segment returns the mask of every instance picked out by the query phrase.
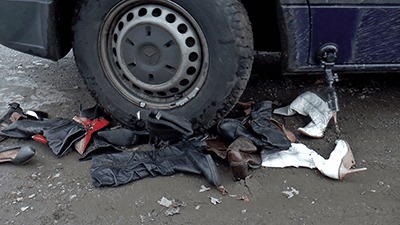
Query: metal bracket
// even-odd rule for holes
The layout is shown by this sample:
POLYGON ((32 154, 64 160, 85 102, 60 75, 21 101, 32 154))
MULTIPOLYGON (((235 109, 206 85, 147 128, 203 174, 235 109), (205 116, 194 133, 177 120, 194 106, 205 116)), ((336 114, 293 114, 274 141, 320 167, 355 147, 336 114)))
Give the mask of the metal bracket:
POLYGON ((333 65, 327 65, 325 64, 324 66, 325 76, 327 80, 328 84, 328 86, 326 90, 327 91, 328 103, 329 108, 336 112, 339 111, 339 107, 337 94, 335 89, 333 85, 333 83, 338 81, 338 77, 337 74, 332 72, 333 65))
POLYGON ((328 99, 328 106, 334 111, 339 111, 338 97, 337 96, 334 86, 333 87, 334 82, 340 81, 337 74, 333 72, 333 67, 334 67, 337 56, 338 49, 336 45, 334 44, 326 44, 321 47, 317 55, 323 67, 324 67, 325 77, 328 83, 327 91, 328 99))
POLYGON ((334 111, 333 116, 334 121, 337 134, 341 132, 340 131, 337 119, 337 113, 339 109, 338 97, 333 84, 339 80, 337 74, 333 72, 333 68, 335 64, 337 57, 338 47, 334 44, 324 44, 320 49, 317 55, 323 67, 324 67, 325 77, 328 83, 328 86, 326 90, 327 94, 328 102, 328 107, 334 111))

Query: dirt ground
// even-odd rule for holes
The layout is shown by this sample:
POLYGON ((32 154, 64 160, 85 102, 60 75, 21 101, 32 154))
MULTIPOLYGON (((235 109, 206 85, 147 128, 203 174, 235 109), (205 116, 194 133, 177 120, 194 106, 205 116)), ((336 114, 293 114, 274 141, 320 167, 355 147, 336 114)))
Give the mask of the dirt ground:
MULTIPOLYGON (((73 151, 64 157, 57 157, 47 146, 31 140, 10 139, 0 142, 1 147, 17 143, 32 145, 38 152, 28 164, 20 166, 2 162, 0 176, 0 224, 47 224, 212 224, 341 224, 345 225, 360 224, 400 224, 400 154, 398 141, 400 137, 399 129, 400 121, 400 76, 382 75, 339 75, 341 81, 336 85, 341 104, 338 116, 341 133, 337 134, 331 121, 322 139, 312 139, 301 136, 296 129, 307 124, 310 119, 299 114, 290 117, 272 116, 297 135, 298 140, 327 158, 334 147, 334 141, 339 138, 347 140, 352 148, 358 167, 367 167, 367 171, 348 175, 342 181, 329 179, 316 170, 305 168, 263 168, 252 170, 249 178, 244 181, 235 181, 226 162, 216 159, 222 182, 230 194, 224 196, 214 188, 201 193, 201 185, 210 186, 204 177, 191 174, 177 174, 166 177, 145 178, 119 187, 96 188, 92 184, 90 173, 91 161, 79 161, 80 153, 73 151), (158 203, 163 197, 182 203, 178 214, 166 216, 167 208, 158 203), (289 190, 299 191, 292 198, 282 193, 289 190), (234 196, 248 196, 248 203, 234 196), (213 204, 210 198, 217 198, 221 203, 213 204)), ((48 112, 51 117, 71 118, 79 113, 79 106, 90 107, 95 104, 77 71, 72 54, 57 62, 37 58, 0 47, 0 115, 4 115, 10 102, 19 102, 23 109, 34 109, 48 112)), ((303 92, 318 90, 317 77, 300 78, 296 77, 284 78, 280 76, 266 77, 261 69, 251 79, 242 101, 259 101, 270 100, 277 105, 287 105, 303 92)))

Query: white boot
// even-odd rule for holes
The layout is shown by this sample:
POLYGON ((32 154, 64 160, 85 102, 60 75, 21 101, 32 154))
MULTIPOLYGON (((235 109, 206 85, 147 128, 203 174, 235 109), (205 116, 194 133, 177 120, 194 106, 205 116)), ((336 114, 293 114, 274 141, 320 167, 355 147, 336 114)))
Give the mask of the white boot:
POLYGON ((296 114, 296 112, 304 116, 309 116, 312 120, 309 124, 302 128, 298 128, 298 131, 307 136, 318 138, 322 138, 328 124, 334 113, 334 111, 329 108, 328 103, 312 92, 307 91, 297 97, 290 105, 280 108, 274 109, 273 113, 282 115, 289 116, 296 114))
POLYGON ((289 167, 306 167, 312 169, 317 168, 321 173, 330 178, 341 180, 348 174, 367 170, 367 168, 360 168, 356 169, 350 168, 356 164, 350 147, 347 142, 343 140, 337 140, 335 148, 331 153, 329 159, 324 158, 315 151, 300 143, 292 143, 291 147, 287 150, 272 153, 262 152, 262 166, 267 167, 276 167, 280 168, 289 167))
POLYGON ((290 149, 271 153, 267 152, 262 152, 262 166, 267 167, 275 167, 279 168, 290 167, 306 167, 312 169, 316 168, 316 163, 321 164, 326 160, 313 150, 309 148, 303 144, 299 143, 292 143, 290 149))
POLYGON ((349 145, 346 141, 342 140, 337 140, 335 148, 331 153, 329 159, 325 163, 319 164, 315 164, 320 171, 322 173, 328 177, 341 180, 348 174, 367 170, 367 168, 352 168, 355 164, 354 156, 349 145))

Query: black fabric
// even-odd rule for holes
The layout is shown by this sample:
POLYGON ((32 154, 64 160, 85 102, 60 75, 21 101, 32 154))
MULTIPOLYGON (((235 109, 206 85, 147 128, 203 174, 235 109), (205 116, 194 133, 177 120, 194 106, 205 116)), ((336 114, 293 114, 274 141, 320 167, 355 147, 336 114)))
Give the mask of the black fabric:
POLYGON ((83 109, 81 104, 80 111, 80 115, 78 116, 82 117, 89 118, 87 119, 93 120, 101 117, 107 119, 105 120, 110 120, 108 117, 108 116, 101 108, 98 104, 95 105, 89 108, 83 109))
POLYGON ((123 147, 131 147, 135 145, 141 144, 144 140, 148 140, 148 135, 149 135, 148 131, 140 131, 132 130, 124 128, 117 128, 119 129, 110 130, 98 131, 97 133, 98 137, 111 144, 116 146, 123 147))
POLYGON ((264 145, 257 135, 248 128, 240 121, 237 119, 229 118, 228 118, 221 120, 218 124, 218 129, 219 135, 221 139, 229 143, 231 143, 241 136, 247 137, 249 139, 258 147, 262 147, 264 145))
POLYGON ((101 154, 115 153, 123 151, 123 149, 131 148, 137 146, 141 144, 148 143, 149 135, 148 131, 140 131, 132 130, 124 128, 119 128, 115 129, 98 131, 93 135, 90 143, 85 151, 82 155, 79 160, 82 161, 92 159, 93 156, 101 154))
POLYGON ((178 172, 192 173, 204 176, 210 184, 216 187, 220 185, 220 180, 215 163, 210 155, 204 154, 201 150, 206 147, 205 142, 184 140, 159 150, 127 152, 97 155, 92 158, 91 174, 93 179, 93 183, 95 187, 110 186, 119 186, 125 184, 147 177, 165 176, 172 175, 178 172))
POLYGON ((151 135, 164 141, 168 141, 170 143, 175 143, 183 139, 186 139, 193 135, 193 131, 191 123, 185 119, 181 117, 176 116, 163 111, 159 111, 153 110, 149 115, 146 121, 146 128, 151 135))
POLYGON ((47 119, 42 121, 36 120, 21 120, 9 125, 6 129, 0 131, 0 136, 11 138, 17 138, 30 139, 33 135, 42 134, 47 140, 49 146, 55 155, 62 156, 69 152, 73 143, 79 140, 85 136, 87 131, 85 127, 81 124, 74 121, 70 119, 58 118, 53 119, 47 119))
POLYGON ((9 109, 5 115, 0 119, 0 125, 4 123, 8 125, 11 124, 10 118, 12 114, 16 112, 17 113, 23 115, 23 109, 21 108, 19 103, 13 102, 8 104, 9 108, 9 109))
POLYGON ((92 159, 92 157, 97 156, 95 155, 114 153, 121 152, 123 151, 119 147, 109 143, 109 142, 102 140, 96 133, 92 138, 90 143, 79 159, 80 161, 84 161, 92 159))
MULTIPOLYGON (((7 112, 0 120, 0 131, 6 128, 12 123, 11 118, 11 117, 13 113, 17 113, 23 116, 23 109, 21 108, 19 103, 13 102, 14 103, 9 103, 8 106, 9 110, 7 112)), ((6 139, 4 136, 0 136, 0 142, 6 139)))
POLYGON ((258 149, 268 151, 270 152, 284 150, 288 149, 291 145, 290 140, 286 137, 285 133, 275 126, 270 120, 272 112, 271 103, 270 101, 265 101, 255 105, 250 118, 250 125, 245 125, 237 119, 229 118, 224 119, 220 121, 217 128, 221 138, 228 142, 232 142, 241 136, 243 136, 251 140, 258 149))
POLYGON ((253 109, 251 115, 251 127, 254 132, 258 134, 263 144, 264 143, 263 149, 272 151, 275 150, 286 150, 290 148, 291 144, 290 140, 287 137, 285 133, 274 124, 270 121, 272 113, 272 101, 264 101, 263 102, 256 104, 253 109))

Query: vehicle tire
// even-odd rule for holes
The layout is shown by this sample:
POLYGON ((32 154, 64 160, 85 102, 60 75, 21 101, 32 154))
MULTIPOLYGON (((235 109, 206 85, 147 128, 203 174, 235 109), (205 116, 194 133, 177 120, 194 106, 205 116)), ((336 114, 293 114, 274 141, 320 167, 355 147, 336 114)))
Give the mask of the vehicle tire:
POLYGON ((101 107, 115 119, 129 127, 136 128, 142 125, 150 111, 154 109, 163 110, 186 119, 192 123, 195 132, 210 128, 229 113, 241 96, 248 82, 253 62, 253 36, 250 23, 246 12, 239 0, 122 0, 83 0, 78 7, 74 27, 74 37, 73 50, 77 66, 85 80, 88 88, 101 107))

